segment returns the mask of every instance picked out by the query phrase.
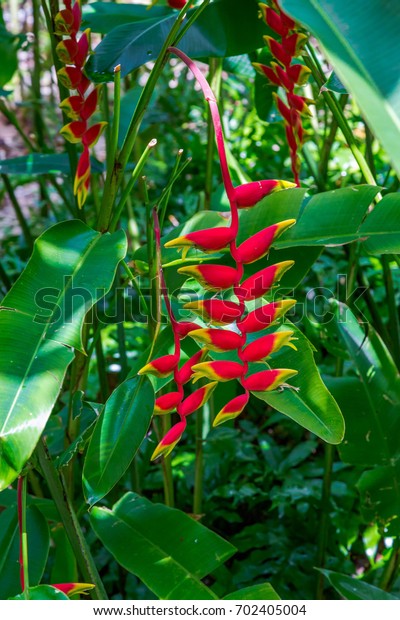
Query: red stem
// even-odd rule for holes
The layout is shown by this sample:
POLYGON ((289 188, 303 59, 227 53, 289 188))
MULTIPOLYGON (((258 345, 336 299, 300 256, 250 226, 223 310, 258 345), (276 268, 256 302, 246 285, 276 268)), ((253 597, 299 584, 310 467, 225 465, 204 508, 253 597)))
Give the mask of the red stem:
MULTIPOLYGON (((174 47, 169 47, 168 51, 176 55, 184 62, 195 77, 199 84, 203 92, 205 98, 209 105, 214 127, 216 140, 218 151, 221 170, 223 181, 229 202, 236 205, 235 194, 235 189, 232 183, 227 160, 222 125, 217 103, 216 98, 208 82, 194 62, 185 54, 180 50, 174 47)), ((232 211, 232 220, 234 215, 232 211)))

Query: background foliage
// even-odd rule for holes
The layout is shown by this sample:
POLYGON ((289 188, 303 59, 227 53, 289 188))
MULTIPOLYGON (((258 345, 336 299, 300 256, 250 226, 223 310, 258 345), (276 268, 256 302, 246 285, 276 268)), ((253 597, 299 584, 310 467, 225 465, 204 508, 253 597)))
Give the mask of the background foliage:
MULTIPOLYGON (((22 473, 28 481, 26 524, 28 537, 30 598, 64 597, 48 584, 82 581, 94 584, 93 598, 136 599, 315 599, 399 599, 400 529, 399 463, 400 361, 399 290, 400 245, 398 36, 400 17, 390 3, 373 0, 366 11, 362 0, 281 0, 281 6, 311 35, 299 61, 311 68, 311 78, 303 93, 312 101, 301 158, 301 187, 272 194, 241 216, 241 240, 275 222, 295 217, 298 223, 275 243, 270 262, 292 259, 297 262, 282 282, 282 293, 298 301, 286 324, 295 330, 297 351, 285 349, 271 359, 271 367, 297 368, 300 374, 290 382, 299 389, 253 395, 243 416, 213 430, 212 418, 236 391, 234 381, 219 386, 172 455, 159 464, 149 462, 155 446, 168 427, 168 417, 151 423, 154 397, 169 381, 137 378, 152 349, 162 356, 173 349, 164 307, 158 324, 153 314, 154 286, 151 276, 154 242, 149 214, 155 204, 163 210, 163 242, 184 233, 222 224, 227 210, 207 107, 182 63, 170 57, 158 73, 156 61, 179 14, 162 1, 150 9, 137 3, 94 2, 83 6, 83 27, 91 27, 93 51, 86 69, 91 79, 102 85, 102 103, 95 119, 110 122, 92 157, 92 189, 84 209, 78 211, 72 186, 78 150, 60 137, 59 87, 54 69, 51 6, 46 2, 2 2, 0 29, 0 107, 4 136, 1 140, 0 361, 0 599, 19 596, 17 478, 22 473), (117 222, 106 233, 100 224, 112 166, 112 126, 118 126, 118 157, 133 134, 132 150, 123 168, 119 200, 147 144, 156 139, 139 176, 146 175, 130 191, 117 222), (116 119, 112 69, 121 63, 120 119, 116 119)), ((197 61, 217 92, 228 146, 228 161, 236 184, 265 179, 293 179, 284 128, 268 83, 254 71, 252 63, 272 61, 262 35, 275 35, 259 18, 257 1, 213 0, 177 44, 197 61)), ((175 250, 162 250, 166 281, 175 310, 198 289, 175 270, 182 257, 175 250)), ((187 358, 197 351, 195 343, 182 342, 187 358)))

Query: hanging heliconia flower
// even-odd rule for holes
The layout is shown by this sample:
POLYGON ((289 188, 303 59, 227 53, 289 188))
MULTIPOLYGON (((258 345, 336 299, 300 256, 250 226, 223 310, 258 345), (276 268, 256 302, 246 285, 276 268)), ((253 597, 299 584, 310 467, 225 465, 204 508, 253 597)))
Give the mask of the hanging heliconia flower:
POLYGON ((80 143, 83 147, 78 163, 74 181, 74 193, 77 197, 78 207, 82 208, 87 196, 90 183, 90 150, 96 143, 100 137, 107 123, 101 122, 89 126, 88 122, 98 106, 101 85, 94 87, 87 93, 91 83, 84 73, 83 67, 90 52, 90 29, 85 30, 78 40, 77 36, 81 23, 82 17, 80 0, 76 0, 72 6, 72 0, 64 0, 65 8, 55 15, 55 34, 63 38, 56 47, 56 52, 59 59, 64 65, 57 73, 60 82, 69 90, 75 92, 61 102, 60 107, 71 120, 60 131, 64 138, 72 143, 80 143))
MULTIPOLYGON (((238 187, 233 186, 227 164, 220 117, 214 95, 205 79, 194 63, 183 53, 175 48, 168 49, 184 61, 199 81, 210 107, 215 129, 223 180, 230 205, 231 220, 229 225, 189 233, 167 242, 165 247, 183 249, 184 256, 192 248, 208 253, 227 249, 235 266, 202 264, 199 256, 199 264, 181 267, 178 272, 199 281, 203 288, 214 293, 214 297, 190 302, 183 307, 199 315, 209 326, 203 327, 191 321, 178 322, 173 315, 161 265, 159 269, 160 284, 174 336, 174 352, 149 361, 138 374, 152 374, 158 377, 173 377, 175 387, 155 400, 154 415, 163 415, 176 411, 180 419, 167 433, 155 449, 152 459, 169 454, 181 438, 186 428, 188 417, 206 403, 219 382, 238 380, 243 389, 243 393, 229 401, 215 417, 214 427, 240 415, 249 400, 250 392, 271 391, 283 385, 298 372, 291 369, 269 369, 249 375, 249 363, 264 363, 269 356, 285 346, 292 346, 293 331, 287 330, 263 335, 257 339, 250 335, 273 325, 297 302, 290 299, 273 301, 247 311, 246 304, 262 297, 273 289, 294 262, 286 261, 264 267, 250 277, 244 278, 244 265, 253 263, 266 256, 275 240, 296 222, 292 218, 264 228, 237 246, 239 228, 238 209, 251 208, 266 195, 295 185, 284 181, 270 180, 249 183, 238 187), (181 366, 181 351, 180 340, 188 335, 203 347, 181 366), (239 361, 206 359, 209 351, 224 352, 236 352, 239 361), (207 381, 185 398, 184 387, 190 380, 194 384, 199 380, 207 381), (236 301, 217 298, 218 293, 233 291, 236 301)), ((161 233, 156 209, 154 210, 155 240, 160 254, 161 233)))
POLYGON ((268 66, 258 63, 254 63, 255 68, 268 79, 270 83, 285 90, 286 102, 278 94, 274 93, 275 102, 285 124, 285 130, 290 152, 292 169, 296 185, 300 186, 299 175, 300 167, 298 151, 304 140, 304 134, 301 115, 310 115, 307 99, 294 93, 295 86, 302 86, 307 82, 310 72, 309 68, 301 64, 293 64, 295 57, 299 55, 307 40, 306 35, 298 32, 296 22, 282 11, 277 0, 271 0, 272 8, 264 4, 260 4, 261 15, 266 23, 280 38, 280 42, 269 36, 264 37, 271 54, 278 62, 273 62, 268 66))

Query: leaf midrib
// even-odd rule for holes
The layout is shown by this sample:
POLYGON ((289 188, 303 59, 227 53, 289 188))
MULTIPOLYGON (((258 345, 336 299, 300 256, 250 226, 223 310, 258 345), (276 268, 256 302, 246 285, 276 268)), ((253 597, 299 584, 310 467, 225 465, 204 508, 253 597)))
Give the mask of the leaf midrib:
MULTIPOLYGON (((94 511, 104 512, 108 512, 117 522, 121 523, 127 528, 132 530, 147 543, 149 547, 155 549, 158 554, 162 555, 162 559, 170 559, 174 564, 180 568, 202 587, 210 591, 211 596, 214 593, 206 587, 194 574, 169 554, 142 532, 133 526, 130 520, 125 520, 118 514, 116 512, 101 508, 94 508, 94 511)), ((131 569, 126 566, 127 570, 131 573, 131 569)), ((112 525, 115 526, 116 522, 112 525)), ((106 543, 103 544, 107 547, 106 543)))
MULTIPOLYGON (((43 330, 32 355, 30 362, 27 367, 10 408, 0 431, 0 441, 3 436, 8 422, 18 401, 19 397, 36 357, 36 354, 39 350, 43 340, 46 338, 46 333, 50 325, 51 319, 53 318, 55 310, 49 317, 47 321, 44 325, 43 330)), ((86 250, 81 254, 74 270, 66 285, 57 298, 57 303, 54 307, 58 307, 60 303, 65 296, 66 292, 72 284, 74 274, 76 274, 80 269, 87 255, 102 237, 99 232, 89 243, 86 250)), ((49 338, 50 341, 57 342, 62 346, 64 346, 62 342, 49 338)))

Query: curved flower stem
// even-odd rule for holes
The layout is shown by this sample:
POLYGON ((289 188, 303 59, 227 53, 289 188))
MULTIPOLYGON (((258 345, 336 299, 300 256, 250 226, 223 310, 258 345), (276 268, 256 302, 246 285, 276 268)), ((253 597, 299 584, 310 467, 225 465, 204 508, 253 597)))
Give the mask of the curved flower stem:
POLYGON ((213 122, 218 151, 221 170, 224 185, 230 203, 235 202, 235 192, 230 175, 225 148, 222 125, 217 103, 215 95, 203 74, 193 61, 185 54, 180 50, 175 47, 169 47, 168 51, 176 55, 184 62, 195 77, 201 88, 205 98, 209 105, 211 116, 213 122))
POLYGON ((151 72, 148 80, 143 90, 131 120, 123 145, 110 173, 107 175, 104 188, 102 206, 98 226, 100 230, 107 230, 118 190, 121 184, 123 174, 132 152, 139 129, 144 116, 159 78, 168 58, 168 48, 172 45, 178 43, 187 30, 197 18, 208 4, 211 0, 204 0, 202 4, 194 10, 185 27, 181 28, 190 7, 190 2, 186 4, 179 14, 166 40, 151 72))
POLYGON ((20 541, 19 564, 20 562, 20 577, 21 587, 25 599, 29 599, 29 578, 28 555, 27 522, 26 524, 27 492, 27 476, 25 475, 18 478, 18 486, 17 490, 18 500, 18 517, 20 541))
MULTIPOLYGON (((206 158, 205 181, 205 185, 204 189, 205 193, 204 206, 204 210, 209 210, 211 205, 212 186, 213 176, 214 152, 214 127, 210 109, 208 109, 207 120, 207 149, 206 158)), ((216 58, 209 58, 209 81, 218 101, 220 97, 222 69, 222 59, 216 58)))

